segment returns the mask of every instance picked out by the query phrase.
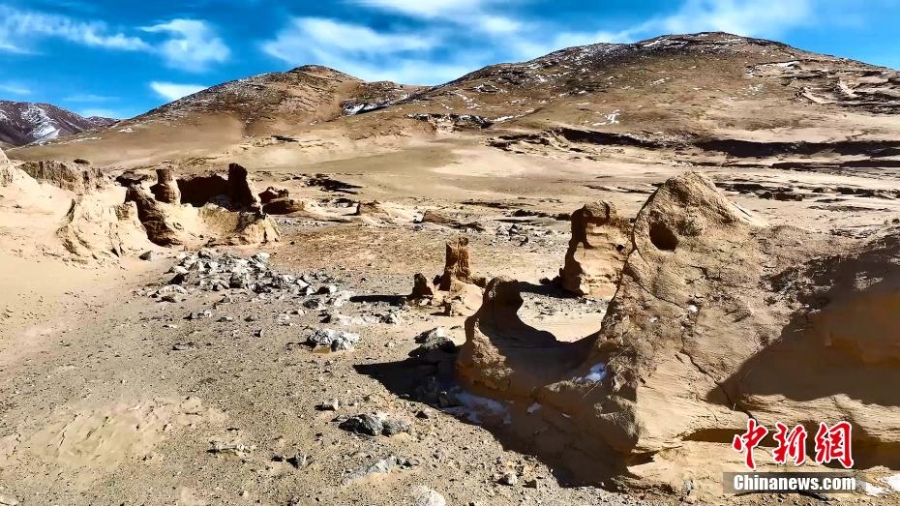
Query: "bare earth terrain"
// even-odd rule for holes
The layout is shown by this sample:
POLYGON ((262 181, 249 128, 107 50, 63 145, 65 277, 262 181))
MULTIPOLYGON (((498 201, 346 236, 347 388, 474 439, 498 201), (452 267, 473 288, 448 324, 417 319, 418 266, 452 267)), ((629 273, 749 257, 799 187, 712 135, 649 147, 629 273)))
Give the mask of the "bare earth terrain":
MULTIPOLYGON (((0 153, 0 505, 245 505, 384 504, 439 505, 816 504, 828 500, 858 504, 900 504, 900 312, 900 120, 900 75, 896 71, 729 34, 711 33, 563 50, 531 62, 492 66, 436 88, 364 82, 330 69, 313 66, 226 83, 122 123, 0 153), (767 425, 851 421, 857 470, 864 471, 867 494, 724 496, 721 472, 743 470, 743 456, 730 447, 751 415, 767 425)), ((755 453, 762 470, 773 470, 771 437, 755 453)))

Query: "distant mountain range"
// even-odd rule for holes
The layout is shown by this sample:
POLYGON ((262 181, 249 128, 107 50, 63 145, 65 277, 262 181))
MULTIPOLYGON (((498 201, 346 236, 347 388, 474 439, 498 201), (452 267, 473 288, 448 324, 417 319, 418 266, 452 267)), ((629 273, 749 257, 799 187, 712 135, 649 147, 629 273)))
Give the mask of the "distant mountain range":
POLYGON ((36 142, 42 142, 96 128, 107 127, 117 122, 113 119, 98 117, 83 117, 77 114, 50 104, 40 103, 18 102, 0 100, 0 146, 20 146, 36 142))

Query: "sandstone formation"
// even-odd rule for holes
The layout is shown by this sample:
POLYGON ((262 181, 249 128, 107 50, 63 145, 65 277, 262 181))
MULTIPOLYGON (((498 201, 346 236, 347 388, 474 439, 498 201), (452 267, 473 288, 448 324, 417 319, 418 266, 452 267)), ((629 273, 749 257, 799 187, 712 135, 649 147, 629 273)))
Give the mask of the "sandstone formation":
POLYGON ((209 241, 208 245, 244 245, 261 244, 278 241, 280 233, 272 220, 264 215, 256 212, 232 212, 217 206, 209 205, 200 210, 200 217, 206 229, 213 233, 214 238, 209 241))
POLYGON ((217 174, 200 175, 181 178, 177 180, 182 203, 189 204, 195 207, 202 207, 208 203, 213 203, 231 210, 238 210, 258 207, 260 203, 260 198, 253 189, 248 179, 248 170, 239 164, 231 163, 228 168, 228 176, 225 178, 217 174))
POLYGON ((228 168, 229 196, 233 205, 247 208, 257 206, 261 203, 248 180, 248 173, 247 169, 240 165, 235 163, 231 163, 228 168))
POLYGON ((181 193, 175 178, 174 168, 170 167, 164 167, 156 170, 158 180, 156 185, 151 186, 150 190, 157 201, 172 204, 181 204, 181 193))
POLYGON ((125 203, 134 202, 138 211, 138 216, 146 231, 148 239, 155 244, 162 246, 182 245, 183 243, 174 227, 167 222, 167 216, 164 208, 140 187, 132 186, 127 189, 125 203))
POLYGON ((138 210, 134 202, 111 206, 87 199, 74 199, 61 227, 56 232, 66 250, 77 257, 92 258, 101 262, 109 258, 120 258, 129 254, 137 254, 147 248, 147 237, 138 216, 138 210))
POLYGON ((262 204, 266 204, 275 199, 280 198, 285 198, 289 197, 289 191, 286 189, 277 189, 270 186, 264 191, 259 194, 259 199, 262 204))
POLYGON ((616 290, 630 240, 630 227, 627 220, 618 217, 614 205, 608 202, 595 202, 587 205, 571 214, 571 230, 572 235, 565 258, 564 266, 560 271, 560 280, 564 289, 576 295, 600 298, 611 298, 616 290))
POLYGON ((13 178, 12 165, 1 149, 0 152, 0 187, 7 186, 12 182, 13 178))
POLYGON ((466 340, 457 363, 458 378, 473 391, 522 406, 540 406, 540 421, 549 441, 565 441, 544 446, 583 478, 598 482, 611 479, 637 486, 677 486, 693 472, 685 462, 717 447, 727 449, 733 435, 744 431, 749 415, 772 428, 777 420, 790 425, 805 424, 814 434, 818 421, 852 420, 858 462, 894 466, 900 463, 900 393, 891 387, 900 379, 900 332, 895 315, 900 307, 900 266, 896 260, 900 242, 895 236, 852 247, 833 238, 790 227, 772 227, 727 200, 705 177, 690 172, 667 181, 650 198, 636 218, 620 281, 599 332, 573 344, 559 342, 551 335, 526 326, 515 313, 522 304, 517 282, 503 278, 490 281, 480 310, 466 321, 466 340))
POLYGON ((463 237, 455 241, 448 241, 446 245, 445 265, 439 286, 440 290, 446 291, 450 291, 453 287, 454 282, 484 286, 486 280, 483 277, 475 276, 471 272, 469 251, 468 246, 469 242, 467 238, 463 237))
POLYGON ((45 161, 30 161, 20 165, 19 169, 38 181, 42 181, 72 192, 81 194, 95 190, 102 186, 102 176, 98 170, 81 164, 72 164, 55 160, 47 160, 45 161))
POLYGON ((425 276, 421 272, 414 275, 413 289, 409 299, 416 300, 433 297, 435 293, 434 289, 425 276))

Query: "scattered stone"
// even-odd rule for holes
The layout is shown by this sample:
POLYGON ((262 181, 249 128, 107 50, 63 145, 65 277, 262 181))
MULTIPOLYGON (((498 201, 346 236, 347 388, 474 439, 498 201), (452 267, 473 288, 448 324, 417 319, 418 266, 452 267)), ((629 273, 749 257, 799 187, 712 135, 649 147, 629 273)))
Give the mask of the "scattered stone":
POLYGON ((503 485, 510 486, 515 486, 518 482, 518 476, 514 473, 506 473, 500 478, 498 482, 503 485))
POLYGON ((308 337, 307 344, 316 348, 328 348, 333 352, 345 350, 352 350, 355 344, 359 342, 360 335, 332 329, 316 329, 313 334, 308 337))
POLYGON ((412 489, 412 495, 414 502, 414 506, 446 506, 447 503, 445 498, 440 494, 434 490, 424 486, 418 486, 412 489))
POLYGON ((399 325, 403 323, 403 321, 399 314, 394 311, 389 312, 389 313, 382 315, 381 320, 382 323, 393 325, 399 325))
POLYGON ((383 421, 381 434, 385 436, 390 437, 403 433, 409 433, 412 428, 410 424, 404 421, 397 419, 389 418, 383 421))
POLYGON ((437 328, 424 332, 415 338, 415 342, 421 345, 418 349, 426 351, 440 350, 449 353, 455 353, 457 349, 456 345, 448 336, 446 327, 437 327, 437 328))
POLYGON ((409 469, 415 467, 416 463, 402 457, 392 455, 388 457, 377 461, 372 464, 364 466, 348 474, 345 479, 345 483, 364 478, 372 475, 388 473, 395 469, 409 469))
POLYGON ((18 500, 14 496, 4 493, 0 493, 0 505, 7 506, 16 506, 20 504, 18 500))
POLYGON ((208 452, 214 454, 224 454, 237 456, 243 458, 248 456, 256 447, 246 445, 239 443, 225 443, 217 441, 211 441, 212 446, 208 452))
POLYGON ((139 259, 146 261, 152 261, 154 257, 154 253, 151 251, 146 251, 139 256, 139 259))
POLYGON ((376 436, 382 434, 384 426, 381 418, 374 415, 366 414, 362 414, 351 417, 339 424, 339 428, 359 435, 376 436))
POLYGON ((296 455, 285 460, 297 469, 301 469, 306 467, 308 463, 308 456, 304 454, 296 454, 296 455))
POLYGON ((321 403, 316 406, 316 409, 320 411, 337 411, 340 406, 340 401, 336 397, 332 399, 328 400, 321 403))

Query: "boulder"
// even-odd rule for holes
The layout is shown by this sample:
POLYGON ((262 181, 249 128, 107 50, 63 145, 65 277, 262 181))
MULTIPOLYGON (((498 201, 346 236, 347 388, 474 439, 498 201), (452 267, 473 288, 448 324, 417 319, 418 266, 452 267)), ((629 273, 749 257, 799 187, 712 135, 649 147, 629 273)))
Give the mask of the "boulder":
POLYGON ((560 270, 560 278, 563 288, 576 295, 598 298, 611 298, 615 293, 630 241, 630 226, 627 220, 618 217, 614 206, 607 202, 595 202, 587 205, 571 214, 571 237, 565 259, 564 267, 560 270))

